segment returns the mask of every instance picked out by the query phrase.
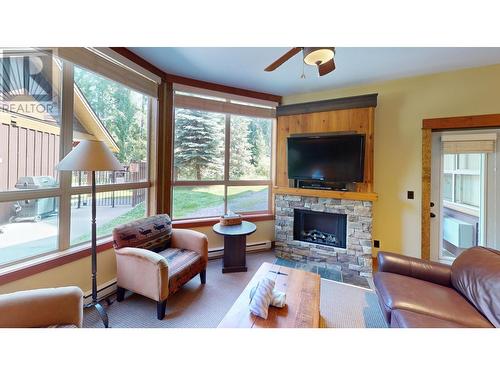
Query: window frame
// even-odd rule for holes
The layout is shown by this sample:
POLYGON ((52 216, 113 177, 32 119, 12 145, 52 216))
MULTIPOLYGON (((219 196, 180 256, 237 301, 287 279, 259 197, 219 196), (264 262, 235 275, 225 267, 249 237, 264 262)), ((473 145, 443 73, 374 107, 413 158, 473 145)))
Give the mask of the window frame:
MULTIPOLYGON (((71 254, 76 251, 83 251, 89 248, 90 241, 71 245, 71 196, 81 194, 91 194, 92 186, 72 186, 72 171, 59 171, 59 186, 52 188, 25 190, 14 190, 0 191, 0 203, 34 199, 51 198, 57 198, 59 203, 58 214, 58 231, 57 248, 33 256, 20 258, 0 265, 0 270, 6 269, 41 258, 49 256, 71 254)), ((156 142, 158 127, 158 98, 149 96, 147 123, 147 164, 146 181, 96 185, 96 193, 116 191, 146 189, 145 204, 146 217, 151 215, 154 210, 153 182, 156 178, 156 161, 157 147, 156 142)), ((73 148, 73 134, 74 98, 75 94, 74 69, 76 64, 68 60, 62 60, 61 89, 60 121, 59 160, 54 161, 57 163, 65 157, 73 148)), ((97 237, 98 243, 109 242, 110 235, 97 237)), ((113 63, 108 61, 109 68, 113 70, 113 63)), ((98 72, 82 67, 99 76, 98 72)), ((135 90, 127 86, 130 90, 135 90)), ((113 79, 103 76, 107 79, 113 79)), ((123 83, 115 81, 119 84, 123 83)))
MULTIPOLYGON (((218 216, 207 216, 199 217, 193 216, 178 218, 174 217, 173 213, 174 203, 174 188, 179 187, 210 186, 220 185, 224 185, 224 214, 228 209, 228 188, 236 186, 267 186, 268 190, 268 197, 267 210, 243 211, 236 212, 242 215, 268 215, 273 213, 273 196, 272 191, 274 178, 275 140, 276 117, 254 114, 255 109, 251 104, 248 98, 245 99, 237 98, 233 95, 228 95, 221 93, 212 92, 207 90, 198 90, 190 89, 183 86, 174 89, 172 140, 175 140, 176 132, 176 124, 175 111, 177 108, 192 109, 221 114, 225 116, 224 135, 224 178, 217 180, 203 180, 199 181, 191 180, 176 180, 174 174, 174 147, 172 147, 171 162, 171 185, 170 189, 172 220, 180 222, 188 221, 209 220, 218 216), (238 180, 230 179, 230 160, 231 138, 231 115, 236 116, 254 118, 261 118, 271 120, 271 138, 270 142, 271 148, 270 156, 269 179, 245 180, 238 180), (234 105, 233 101, 236 100, 240 103, 246 103, 236 105, 249 107, 249 113, 218 112, 214 110, 183 106, 177 106, 175 101, 176 95, 187 96, 187 92, 192 100, 200 99, 201 106, 208 101, 207 96, 223 99, 225 101, 213 99, 218 104, 225 104, 234 105)), ((274 110, 271 106, 264 105, 259 101, 255 103, 258 109, 261 107, 270 113, 274 110)))

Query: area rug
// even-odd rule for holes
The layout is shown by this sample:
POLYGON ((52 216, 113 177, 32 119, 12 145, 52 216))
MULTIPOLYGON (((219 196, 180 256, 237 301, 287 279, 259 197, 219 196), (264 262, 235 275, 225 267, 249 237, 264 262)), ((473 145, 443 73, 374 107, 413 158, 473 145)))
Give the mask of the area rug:
POLYGON ((386 328, 387 326, 378 302, 378 298, 373 290, 321 278, 320 316, 321 314, 320 325, 323 328, 386 328))
MULTIPOLYGON (((222 274, 221 270, 222 266, 220 259, 210 261, 207 269, 207 285, 201 285, 198 277, 190 281, 179 291, 168 299, 165 319, 161 320, 156 319, 156 302, 136 294, 127 294, 123 302, 113 302, 107 309, 111 328, 215 328, 219 323, 260 266, 264 262, 274 263, 275 257, 273 252, 247 254, 247 262, 248 272, 222 274)), ((343 327, 348 328, 385 327, 384 320, 377 303, 375 293, 370 290, 328 280, 321 279, 321 305, 322 327, 333 328, 343 327)), ((84 315, 84 327, 91 328, 102 328, 102 323, 94 309, 86 309, 84 315)))

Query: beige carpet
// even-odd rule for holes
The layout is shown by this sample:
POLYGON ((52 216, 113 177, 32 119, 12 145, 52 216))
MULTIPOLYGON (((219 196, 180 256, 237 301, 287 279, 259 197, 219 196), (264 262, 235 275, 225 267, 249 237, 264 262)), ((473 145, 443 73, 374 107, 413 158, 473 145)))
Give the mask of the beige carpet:
MULTIPOLYGON (((272 252, 248 254, 247 259, 248 272, 227 274, 221 273, 222 263, 221 259, 210 261, 207 270, 207 285, 201 285, 198 277, 190 281, 178 292, 168 298, 166 315, 163 321, 156 320, 156 302, 135 294, 127 294, 125 299, 122 303, 114 302, 107 309, 111 327, 118 328, 207 328, 216 327, 263 262, 274 262, 275 258, 272 252)), ((377 304, 375 292, 369 290, 322 279, 321 290, 321 304, 322 326, 327 327, 385 327, 384 320, 377 304)), ((101 328, 102 324, 94 310, 85 310, 84 319, 84 327, 95 328, 101 328)))

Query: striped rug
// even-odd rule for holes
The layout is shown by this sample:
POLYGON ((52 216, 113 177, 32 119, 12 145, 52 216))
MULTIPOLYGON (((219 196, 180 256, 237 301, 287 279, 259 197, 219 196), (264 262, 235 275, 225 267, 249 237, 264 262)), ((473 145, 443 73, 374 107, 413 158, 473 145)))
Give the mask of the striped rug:
MULTIPOLYGON (((198 277, 187 283, 180 291, 169 297, 167 304, 166 315, 162 321, 156 319, 156 302, 136 294, 127 294, 124 302, 114 302, 107 309, 111 328, 209 328, 216 327, 263 262, 273 263, 275 259, 273 252, 261 252, 247 255, 248 272, 222 274, 222 259, 209 261, 206 285, 201 285, 198 277)), ((370 290, 328 280, 322 278, 321 285, 321 306, 322 326, 326 328, 340 328, 385 327, 384 320, 377 303, 375 292, 370 290)), ((87 309, 84 315, 84 327, 101 329, 102 325, 95 310, 87 309)))

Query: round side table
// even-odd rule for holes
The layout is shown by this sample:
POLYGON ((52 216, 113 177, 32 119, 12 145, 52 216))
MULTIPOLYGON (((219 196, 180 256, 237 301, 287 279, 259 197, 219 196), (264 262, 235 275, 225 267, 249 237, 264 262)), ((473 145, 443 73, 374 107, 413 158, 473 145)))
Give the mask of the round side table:
POLYGON ((213 231, 216 233, 224 236, 224 252, 222 273, 238 272, 247 272, 246 261, 246 236, 255 232, 257 228, 255 224, 247 221, 242 221, 242 224, 236 225, 224 226, 218 223, 213 226, 213 231))

